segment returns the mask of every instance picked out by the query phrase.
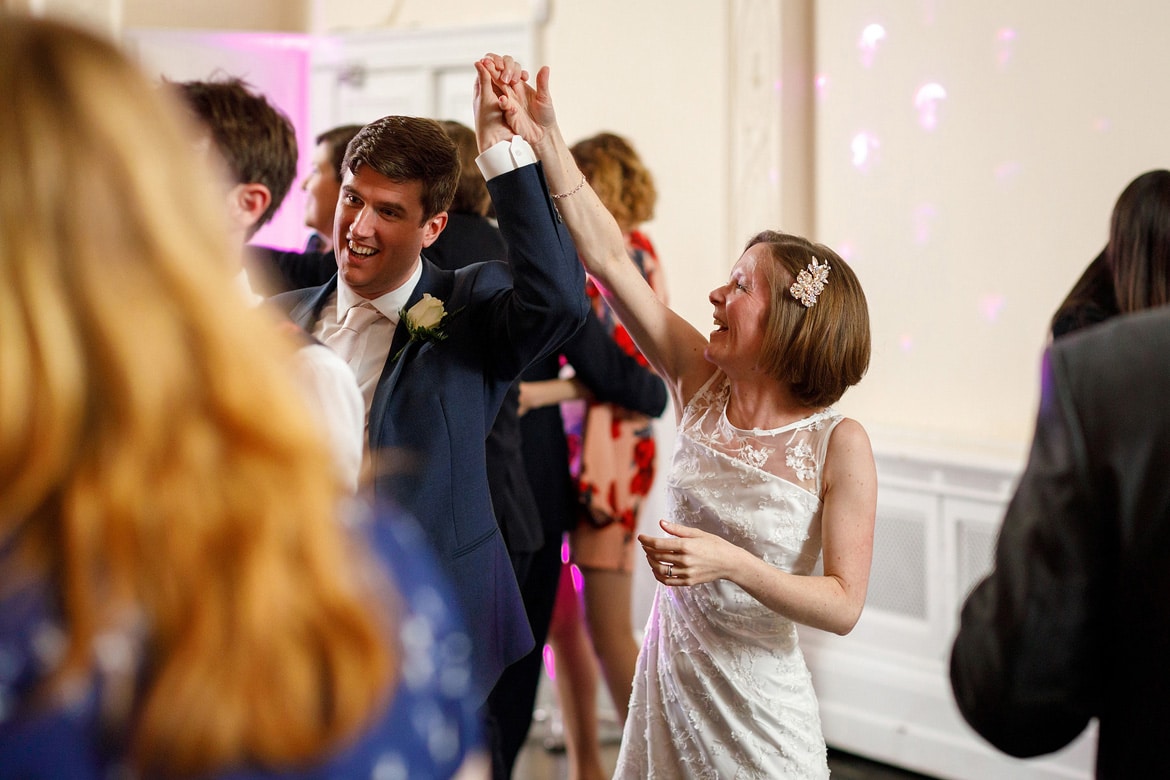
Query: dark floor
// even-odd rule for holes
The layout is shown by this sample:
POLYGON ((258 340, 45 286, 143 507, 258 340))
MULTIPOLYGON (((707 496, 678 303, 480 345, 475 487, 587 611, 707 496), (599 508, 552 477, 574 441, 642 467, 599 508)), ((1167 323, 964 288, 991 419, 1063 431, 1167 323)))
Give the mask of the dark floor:
MULTIPOLYGON (((560 714, 549 680, 542 679, 529 738, 516 763, 512 780, 568 780, 569 768, 566 760, 560 714)), ((828 762, 832 780, 937 780, 932 777, 888 765, 830 748, 828 762)), ((611 773, 616 763, 621 734, 621 728, 616 716, 603 695, 599 694, 599 723, 603 769, 611 773)))
MULTIPOLYGON (((569 776, 562 743, 557 739, 549 740, 547 748, 543 737, 531 738, 521 754, 513 774, 513 780, 563 780, 569 776)), ((929 776, 894 767, 830 748, 828 760, 832 780, 936 780, 929 776)), ((617 756, 617 740, 608 738, 602 748, 604 764, 611 772, 617 756)))
POLYGON ((828 763, 833 780, 935 780, 929 776, 890 766, 836 750, 830 749, 828 763))

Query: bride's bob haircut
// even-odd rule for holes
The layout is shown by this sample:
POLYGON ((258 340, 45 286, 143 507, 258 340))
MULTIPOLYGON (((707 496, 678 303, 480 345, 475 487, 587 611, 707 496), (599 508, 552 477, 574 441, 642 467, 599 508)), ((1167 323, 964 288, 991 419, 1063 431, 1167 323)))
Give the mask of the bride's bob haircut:
POLYGON ((774 262, 763 265, 770 287, 770 305, 765 328, 765 341, 759 364, 779 380, 792 388, 798 399, 812 407, 825 407, 839 400, 846 390, 860 381, 868 368, 871 350, 871 338, 867 302, 856 275, 841 257, 826 246, 813 243, 801 237, 774 231, 764 231, 749 239, 744 250, 763 243, 774 262), (827 263, 831 268, 824 288, 813 306, 807 307, 791 294, 790 288, 801 271, 807 268, 814 258, 822 265, 827 263))

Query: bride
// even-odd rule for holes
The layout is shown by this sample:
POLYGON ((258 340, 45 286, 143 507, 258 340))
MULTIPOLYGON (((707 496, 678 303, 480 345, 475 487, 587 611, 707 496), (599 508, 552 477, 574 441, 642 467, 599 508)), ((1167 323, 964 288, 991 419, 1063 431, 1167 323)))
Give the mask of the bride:
POLYGON ((845 635, 856 624, 864 604, 871 561, 877 479, 870 445, 863 427, 830 406, 863 377, 870 357, 870 335, 865 297, 851 268, 831 249, 796 236, 767 231, 751 238, 725 284, 710 293, 715 326, 708 339, 661 302, 629 259, 618 226, 579 172, 556 122, 546 66, 530 86, 527 73, 509 57, 489 55, 477 63, 478 91, 492 90, 511 129, 531 143, 542 163, 552 196, 571 233, 584 264, 639 347, 670 387, 677 413, 677 441, 668 479, 668 519, 659 522, 664 535, 638 537, 658 584, 642 647, 615 777, 622 778, 827 778, 826 749, 811 679, 797 643, 796 623, 845 635), (823 573, 813 573, 823 551, 823 573))

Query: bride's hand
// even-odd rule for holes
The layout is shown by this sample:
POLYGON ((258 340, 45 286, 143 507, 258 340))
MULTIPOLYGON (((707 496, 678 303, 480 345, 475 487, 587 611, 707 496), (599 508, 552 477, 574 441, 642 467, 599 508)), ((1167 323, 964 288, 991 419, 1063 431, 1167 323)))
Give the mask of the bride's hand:
POLYGON ((667 533, 668 537, 655 537, 643 534, 638 537, 656 580, 668 586, 693 585, 728 578, 737 547, 719 536, 697 529, 661 520, 659 525, 667 533))
POLYGON ((509 125, 516 134, 520 135, 535 146, 543 139, 546 132, 556 126, 556 116, 549 89, 550 71, 546 65, 537 73, 535 90, 528 82, 528 74, 511 57, 489 54, 480 61, 492 76, 492 84, 495 91, 500 97, 500 104, 509 125))

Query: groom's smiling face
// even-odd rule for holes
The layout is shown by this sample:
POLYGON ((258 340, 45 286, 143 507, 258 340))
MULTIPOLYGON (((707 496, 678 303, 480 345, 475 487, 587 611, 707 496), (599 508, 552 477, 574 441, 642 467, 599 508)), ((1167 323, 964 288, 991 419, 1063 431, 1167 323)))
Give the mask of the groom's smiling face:
POLYGON ((365 299, 374 299, 401 286, 409 279, 419 261, 420 251, 434 242, 446 224, 447 216, 445 211, 424 220, 421 180, 395 181, 380 174, 367 165, 359 165, 357 172, 345 170, 334 220, 334 243, 339 275, 354 292, 365 299))

